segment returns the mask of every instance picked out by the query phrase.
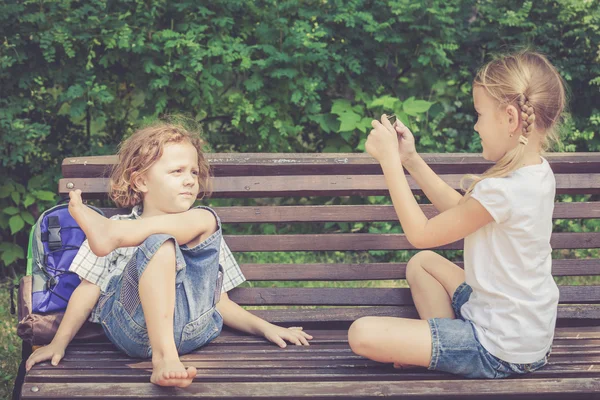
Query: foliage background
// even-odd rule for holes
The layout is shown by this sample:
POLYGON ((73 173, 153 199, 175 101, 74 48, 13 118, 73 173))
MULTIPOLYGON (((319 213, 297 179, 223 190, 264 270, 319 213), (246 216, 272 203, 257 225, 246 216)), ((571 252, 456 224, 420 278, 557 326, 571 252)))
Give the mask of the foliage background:
MULTIPOLYGON (((199 123, 214 152, 362 152, 368 123, 372 117, 391 110, 411 125, 418 138, 418 149, 423 152, 479 152, 479 142, 473 132, 474 117, 471 94, 473 72, 493 54, 529 45, 549 56, 571 88, 571 118, 565 123, 562 151, 595 151, 599 150, 600 100, 600 2, 588 0, 495 1, 487 0, 342 0, 243 0, 191 1, 11 0, 0 5, 0 276, 13 280, 23 272, 27 233, 42 209, 54 204, 61 159, 69 156, 112 154, 117 144, 141 122, 168 113, 183 113, 199 123)), ((332 224, 317 228, 327 230, 400 230, 395 225, 347 226, 332 224)), ((557 229, 597 230, 597 221, 557 221, 557 229)), ((16 359, 13 342, 0 342, 0 360, 16 359)), ((0 378, 8 389, 15 370, 3 365, 0 378)), ((287 232, 289 226, 258 226, 264 233, 287 232)), ((400 255, 370 254, 388 260, 408 257, 406 252, 400 255)), ((387 197, 348 201, 387 202, 387 197)), ((232 227, 233 231, 249 231, 251 227, 232 227)), ((256 254, 248 259, 264 260, 264 255, 256 254)), ((304 255, 307 262, 315 255, 304 255)))

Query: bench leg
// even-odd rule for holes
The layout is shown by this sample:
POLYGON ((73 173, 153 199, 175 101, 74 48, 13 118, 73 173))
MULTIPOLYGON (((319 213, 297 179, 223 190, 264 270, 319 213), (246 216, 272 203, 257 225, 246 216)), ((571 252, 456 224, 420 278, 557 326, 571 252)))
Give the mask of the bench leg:
POLYGON ((21 392, 22 386, 24 382, 25 372, 25 364, 32 352, 32 346, 30 343, 23 341, 22 344, 22 359, 19 368, 17 376, 15 379, 13 391, 12 400, 20 400, 21 396, 21 392))

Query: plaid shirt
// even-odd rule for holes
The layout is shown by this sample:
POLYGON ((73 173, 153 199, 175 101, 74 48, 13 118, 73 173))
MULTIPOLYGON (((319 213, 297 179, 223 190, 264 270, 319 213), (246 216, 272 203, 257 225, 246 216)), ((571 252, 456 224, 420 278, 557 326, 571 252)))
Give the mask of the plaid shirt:
MULTIPOLYGON (((70 267, 70 271, 77 273, 80 277, 100 287, 101 291, 105 292, 112 277, 121 275, 125 267, 136 251, 138 247, 125 247, 116 249, 106 256, 102 257, 98 257, 92 252, 86 239, 82 244, 70 267)), ((224 271, 222 292, 226 292, 234 288, 244 282, 245 278, 238 264, 224 240, 222 240, 220 249, 219 262, 224 271)), ((127 215, 115 215, 110 219, 121 220, 130 220, 139 218, 141 209, 138 205, 132 209, 132 213, 127 215)), ((97 304, 89 319, 92 322, 100 323, 97 304)))

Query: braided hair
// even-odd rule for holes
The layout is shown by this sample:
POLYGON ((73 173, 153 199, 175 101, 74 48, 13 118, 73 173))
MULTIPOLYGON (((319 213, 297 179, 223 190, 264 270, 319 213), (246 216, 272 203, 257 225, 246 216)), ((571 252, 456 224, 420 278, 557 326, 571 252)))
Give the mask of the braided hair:
POLYGON ((496 164, 479 176, 470 174, 465 176, 461 181, 461 187, 466 179, 472 181, 465 193, 470 193, 478 182, 486 178, 495 177, 505 177, 520 167, 526 154, 525 149, 533 132, 542 136, 542 151, 548 150, 550 142, 558 142, 558 126, 563 115, 567 103, 564 81, 556 69, 545 56, 539 53, 527 50, 512 54, 500 56, 483 66, 478 72, 472 85, 482 87, 500 105, 512 105, 520 111, 518 115, 522 128, 519 138, 519 143, 505 154, 496 164))

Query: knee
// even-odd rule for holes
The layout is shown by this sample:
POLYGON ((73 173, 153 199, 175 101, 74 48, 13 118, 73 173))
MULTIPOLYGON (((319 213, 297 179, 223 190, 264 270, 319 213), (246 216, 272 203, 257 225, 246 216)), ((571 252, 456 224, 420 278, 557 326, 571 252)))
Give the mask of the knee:
POLYGON ((352 323, 348 332, 348 341, 351 348, 354 353, 360 355, 365 356, 369 353, 369 349, 371 344, 372 338, 370 334, 373 328, 372 319, 374 317, 362 317, 352 323))
POLYGON ((410 285, 415 284, 421 272, 422 274, 423 269, 422 265, 424 261, 434 253, 429 250, 424 250, 426 251, 421 251, 414 255, 408 262, 406 268, 406 279, 410 285))

